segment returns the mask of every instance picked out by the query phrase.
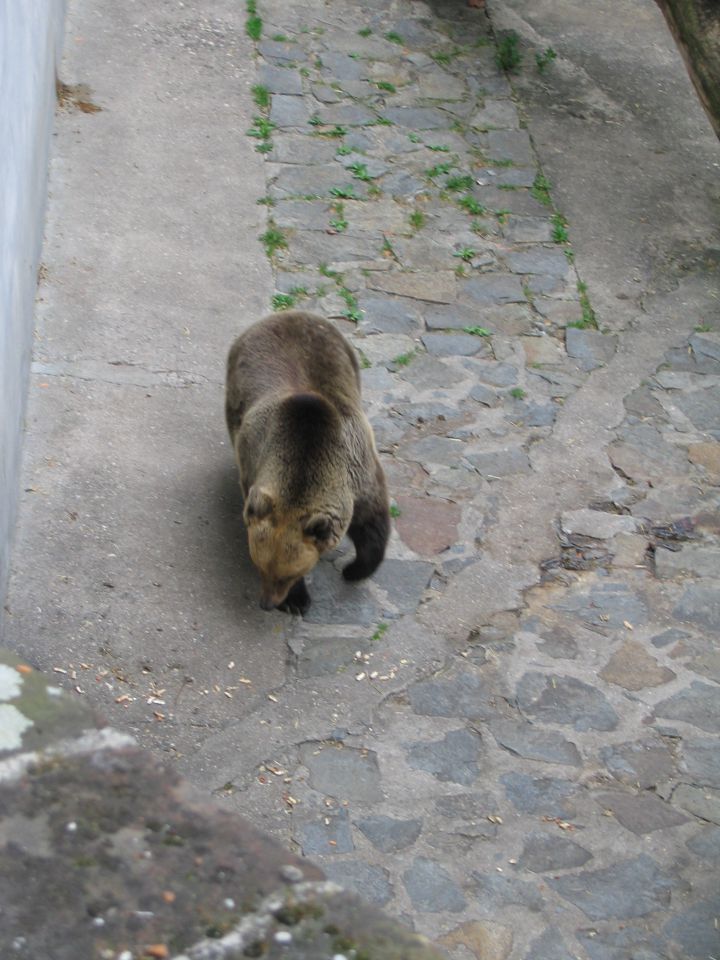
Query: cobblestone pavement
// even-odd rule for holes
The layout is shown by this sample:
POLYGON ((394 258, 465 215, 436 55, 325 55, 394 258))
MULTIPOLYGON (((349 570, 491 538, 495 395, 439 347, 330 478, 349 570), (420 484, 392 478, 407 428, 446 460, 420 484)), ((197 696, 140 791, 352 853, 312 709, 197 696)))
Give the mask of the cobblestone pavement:
MULTIPOLYGON (((716 956, 720 950, 718 889, 710 868, 720 852, 719 656, 712 637, 720 627, 718 517, 720 470, 720 336, 717 323, 700 325, 689 341, 673 343, 653 376, 624 398, 625 418, 597 459, 608 458, 602 481, 582 508, 559 513, 555 546, 538 566, 518 562, 478 600, 484 618, 468 616, 459 594, 484 584, 462 577, 496 542, 507 502, 532 493, 532 469, 567 402, 615 353, 619 336, 598 330, 586 288, 575 270, 565 222, 554 206, 483 14, 449 5, 436 16, 410 2, 370 8, 363 29, 351 4, 295 6, 259 0, 257 117, 251 132, 266 156, 268 228, 263 237, 275 267, 276 307, 298 305, 335 318, 362 355, 364 393, 395 499, 395 530, 387 562, 367 586, 345 588, 329 561, 313 577, 314 608, 288 634, 293 666, 269 719, 263 766, 227 783, 242 809, 292 808, 275 830, 328 871, 437 940, 455 958, 550 960, 716 956), (304 726, 331 683, 336 707, 310 738, 304 726)), ((206 745, 210 751, 258 724, 253 715, 206 745)), ((564 454, 573 460, 572 430, 564 454)))
MULTIPOLYGON (((250 0, 247 29, 257 34, 256 116, 248 132, 265 158, 267 222, 261 237, 273 265, 276 309, 297 305, 332 317, 361 353, 364 395, 394 498, 394 531, 386 562, 368 583, 348 587, 339 576, 344 547, 312 575, 313 604, 305 620, 267 616, 268 664, 288 645, 287 667, 252 678, 261 692, 243 713, 212 714, 214 728, 178 766, 221 799, 441 946, 453 960, 672 960, 720 957, 718 886, 712 874, 720 855, 720 661, 715 643, 720 622, 720 325, 717 315, 698 316, 694 333, 662 344, 656 370, 623 397, 624 419, 606 428, 605 405, 619 404, 612 370, 631 331, 598 329, 589 292, 575 268, 567 225, 553 200, 497 51, 512 57, 512 42, 494 36, 485 12, 449 3, 430 7, 408 0, 358 5, 250 0), (595 417, 602 441, 596 446, 582 416, 595 417), (562 509, 562 487, 573 482, 573 509, 562 509)), ((223 50, 223 24, 208 24, 203 43, 223 50)))

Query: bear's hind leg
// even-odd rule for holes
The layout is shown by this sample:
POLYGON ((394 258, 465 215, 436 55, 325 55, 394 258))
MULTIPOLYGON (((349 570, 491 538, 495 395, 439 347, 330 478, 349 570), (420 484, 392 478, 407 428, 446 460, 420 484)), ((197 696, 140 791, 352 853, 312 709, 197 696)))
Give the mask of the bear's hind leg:
POLYGON ((348 530, 348 535, 355 545, 356 557, 342 572, 344 579, 350 581, 356 581, 369 577, 378 567, 383 560, 390 531, 390 521, 387 509, 383 507, 366 517, 363 522, 352 522, 348 530))

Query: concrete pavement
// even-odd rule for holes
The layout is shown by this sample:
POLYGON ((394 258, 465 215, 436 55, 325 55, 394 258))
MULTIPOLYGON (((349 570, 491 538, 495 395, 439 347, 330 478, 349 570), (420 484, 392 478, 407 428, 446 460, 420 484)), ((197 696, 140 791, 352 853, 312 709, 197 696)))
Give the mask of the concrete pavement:
POLYGON ((6 626, 7 641, 94 703, 219 799, 440 944, 455 959, 709 957, 719 950, 712 860, 718 845, 718 449, 717 168, 720 152, 653 4, 494 4, 489 15, 457 5, 370 4, 296 7, 262 0, 252 46, 237 7, 214 5, 206 18, 181 8, 71 10, 65 80, 89 83, 101 112, 60 114, 26 456, 25 491, 6 626), (395 530, 387 561, 368 584, 348 588, 330 560, 313 577, 314 604, 304 622, 256 610, 257 585, 243 543, 239 499, 222 422, 222 367, 232 334, 271 304, 306 306, 333 317, 362 353, 365 396, 395 499, 395 530), (510 76, 497 63, 498 42, 509 65, 515 45, 504 30, 515 29, 523 62, 510 76))

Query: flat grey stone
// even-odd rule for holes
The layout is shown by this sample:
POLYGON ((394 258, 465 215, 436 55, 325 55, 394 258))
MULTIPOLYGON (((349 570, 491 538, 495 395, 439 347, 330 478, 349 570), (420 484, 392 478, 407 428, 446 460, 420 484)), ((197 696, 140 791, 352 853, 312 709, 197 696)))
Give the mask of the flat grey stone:
POLYGON ((312 95, 321 103, 326 104, 334 104, 340 102, 344 99, 343 95, 332 87, 325 84, 313 83, 311 86, 312 95))
POLYGON ((720 708, 718 702, 718 696, 717 687, 698 681, 693 681, 689 687, 658 703, 655 708, 654 713, 655 718, 678 720, 694 725, 708 732, 716 733, 720 732, 720 708))
POLYGON ((429 772, 440 781, 457 783, 468 786, 474 783, 480 773, 478 764, 481 747, 481 737, 470 730, 460 729, 447 733, 440 741, 410 743, 405 745, 409 765, 414 769, 429 772))
POLYGON ((551 426, 555 421, 557 414, 557 407, 551 403, 547 404, 527 403, 520 401, 514 401, 508 406, 506 417, 510 422, 519 426, 538 427, 551 426))
POLYGON ((720 332, 716 331, 708 332, 702 333, 697 333, 690 337, 689 343, 693 351, 696 355, 710 358, 720 362, 720 332))
POLYGON ((694 544, 685 544, 680 551, 672 551, 662 548, 659 544, 655 556, 655 575, 662 579, 670 579, 682 575, 698 577, 720 577, 720 548, 694 544))
POLYGON ((550 927, 530 944, 528 951, 525 955, 524 960, 576 960, 576 956, 567 950, 560 931, 554 927, 550 927))
MULTIPOLYGON (((503 235, 512 243, 526 243, 549 242, 552 237, 552 224, 548 218, 510 216, 502 227, 503 235)), ((577 316, 572 319, 580 319, 580 310, 577 316)))
POLYGON ((429 333, 421 335, 422 342, 429 354, 437 356, 473 356, 477 354, 489 352, 489 345, 485 338, 462 333, 455 334, 429 333))
POLYGON ((322 65, 322 72, 330 76, 332 80, 338 81, 342 84, 345 80, 360 80, 365 79, 369 76, 367 63, 363 60, 352 57, 347 53, 341 52, 332 52, 325 50, 321 54, 322 65))
POLYGON ((647 386, 643 386, 631 392, 624 400, 624 405, 628 413, 633 414, 639 417, 652 417, 657 419, 666 420, 665 410, 647 386))
POLYGON ((465 670, 443 679, 436 679, 421 681, 410 686, 407 691, 414 713, 427 716, 460 717, 476 720, 488 720, 496 713, 495 699, 496 691, 479 673, 465 670))
POLYGON ((690 466, 686 454, 673 445, 666 442, 658 429, 649 423, 637 423, 623 427, 620 432, 621 440, 610 445, 608 451, 612 464, 636 482, 645 481, 654 485, 665 484, 669 478, 675 476, 681 477, 690 473, 690 466))
POLYGON ((514 273, 546 275, 563 278, 570 272, 570 266, 562 250, 540 248, 529 251, 512 252, 507 254, 505 259, 509 267, 514 273))
POLYGON ((625 919, 644 916, 667 907, 670 900, 671 880, 649 856, 643 854, 635 858, 619 863, 607 868, 594 871, 586 871, 558 878, 548 878, 546 882, 563 897, 579 908, 592 920, 625 919))
POLYGON ((485 821, 488 815, 496 814, 498 807, 498 802, 494 796, 489 793, 474 792, 457 794, 436 798, 435 805, 438 813, 449 819, 460 820, 468 822, 485 821))
POLYGON ((527 455, 520 447, 513 447, 482 453, 466 453, 465 458, 483 477, 500 477, 530 472, 530 463, 527 455))
POLYGON ((311 741, 301 745, 300 750, 301 762, 308 768, 312 787, 322 793, 341 799, 373 803, 382 800, 383 795, 380 786, 380 774, 375 751, 363 751, 350 747, 317 743, 311 741))
POLYGON ((681 814, 671 806, 652 794, 608 793, 594 794, 594 800, 605 810, 611 811, 617 821, 625 828, 638 835, 644 835, 659 829, 668 829, 686 822, 688 818, 681 814))
POLYGON ((441 464, 450 466, 457 465, 463 453, 464 445, 462 441, 445 437, 431 435, 412 442, 403 448, 403 456, 407 459, 413 460, 422 464, 431 463, 441 464))
POLYGON ((698 787, 690 784, 680 783, 673 793, 672 800, 673 804, 701 819, 716 824, 720 824, 720 792, 710 787, 698 787))
POLYGON ((647 622, 647 608, 642 598, 624 584, 615 582, 597 584, 588 590, 580 590, 571 593, 556 605, 557 609, 574 614, 596 631, 605 634, 623 627, 626 620, 636 628, 647 622))
POLYGON ((354 656, 360 645, 356 636, 331 638, 326 637, 316 638, 310 636, 305 638, 302 647, 296 658, 296 672, 298 676, 303 678, 333 675, 354 663, 354 656))
POLYGON ((360 153, 352 152, 353 153, 337 156, 336 161, 342 166, 347 169, 358 163, 362 164, 367 172, 367 175, 373 178, 378 178, 388 171, 389 168, 387 164, 376 158, 366 156, 360 153))
POLYGON ((382 274, 377 273, 369 277, 368 284, 372 289, 395 295, 408 297, 418 301, 426 301, 430 303, 453 303, 457 295, 457 284, 455 276, 451 271, 437 271, 431 272, 397 272, 382 274))
POLYGON ((258 83, 267 88, 271 94, 281 94, 301 96, 303 92, 302 76, 295 70, 260 63, 258 67, 258 83))
POLYGON ((512 364, 504 363, 488 363, 486 364, 479 364, 474 368, 478 377, 483 383, 487 383, 499 387, 508 387, 518 383, 518 368, 512 364))
POLYGON ((422 308, 424 320, 429 330, 448 330, 453 329, 462 330, 466 327, 483 326, 479 319, 478 310, 467 305, 451 304, 441 305, 427 305, 422 308))
POLYGON ((688 632, 675 628, 670 628, 651 638, 651 644, 657 648, 663 648, 677 641, 691 637, 688 632))
POLYGON ((709 826, 704 828, 686 842, 686 846, 695 854, 714 863, 720 862, 720 826, 709 826))
POLYGON ((344 176, 335 162, 323 164, 307 165, 287 164, 282 167, 268 188, 268 194, 276 200, 294 196, 329 196, 329 190, 334 186, 341 185, 344 181, 344 176))
POLYGON ((268 40, 260 40, 257 45, 258 54, 263 58, 281 63, 290 63, 304 59, 305 54, 301 46, 293 43, 268 40))
POLYGON ((383 192, 393 197, 400 198, 411 198, 419 196, 428 191, 428 187, 427 183, 410 173, 405 171, 397 171, 389 174, 383 179, 382 186, 383 192))
POLYGON ((305 127, 310 117, 310 112, 304 99, 300 97, 281 94, 272 96, 269 118, 278 128, 293 127, 305 127))
POLYGON ((398 377, 422 390, 437 388, 446 389, 456 384, 458 380, 457 371, 451 369, 439 359, 427 355, 423 355, 408 366, 398 370, 398 377))
POLYGON ((362 329, 368 332, 414 334, 421 329, 421 321, 417 303, 410 301, 389 297, 375 297, 371 295, 359 297, 364 316, 362 323, 362 329))
POLYGON ((481 129, 497 128, 518 130, 519 126, 519 120, 516 106, 512 100, 506 99, 492 100, 487 98, 483 107, 472 114, 470 122, 472 126, 481 129))
POLYGON ((718 917, 720 913, 720 896, 716 896, 712 899, 695 903, 683 910, 667 922, 663 929, 670 938, 681 946, 684 958, 698 958, 702 960, 713 957, 717 957, 720 952, 720 931, 718 927, 718 917))
POLYGON ((577 731, 597 730, 610 731, 617 727, 618 717, 604 695, 598 689, 571 676, 548 675, 530 671, 524 674, 517 686, 516 694, 518 703, 524 714, 541 721, 573 726, 577 731))
POLYGON ((618 338, 614 335, 603 334, 595 330, 566 327, 566 349, 569 356, 581 361, 582 369, 589 371, 607 363, 613 356, 617 348, 618 338))
POLYGON ((601 932, 595 929, 589 930, 577 930, 576 936, 592 960, 652 960, 667 960, 665 945, 658 943, 657 936, 646 929, 625 928, 620 930, 613 930, 601 932))
POLYGON ((637 519, 631 516, 605 513, 601 511, 584 508, 578 510, 566 511, 561 514, 561 528, 568 535, 576 534, 602 540, 610 539, 619 533, 633 533, 642 527, 637 519))
POLYGON ((507 274, 495 274, 489 273, 465 281, 460 288, 460 298, 462 302, 476 304, 484 306, 513 303, 527 303, 526 297, 519 277, 507 274))
MULTIPOLYGON (((332 214, 327 200, 318 201, 296 200, 278 200, 273 208, 273 218, 277 226, 324 232, 327 228, 332 214)), ((293 280, 290 286, 304 286, 311 292, 323 278, 319 278, 317 274, 308 270, 301 279, 293 280)))
POLYGON ((673 616, 679 620, 695 623, 714 631, 720 631, 720 584, 690 584, 686 589, 680 601, 673 611, 673 616))
POLYGON ((324 125, 356 126, 364 126, 375 121, 377 115, 366 106, 356 103, 342 103, 338 104, 325 105, 317 111, 317 115, 324 125))
POLYGON ((720 439, 720 386, 713 386, 703 390, 697 390, 690 393, 682 393, 674 399, 676 404, 689 419, 697 429, 709 433, 714 439, 720 439))
POLYGON ((470 391, 470 398, 487 407, 494 407, 498 405, 500 401, 500 396, 495 392, 479 384, 470 391))
POLYGON ((378 850, 384 853, 392 853, 405 849, 413 844, 419 836, 422 828, 422 823, 419 819, 401 820, 386 816, 372 816, 356 821, 356 825, 378 850))
POLYGON ((495 874, 484 874, 474 871, 472 875, 475 887, 475 902, 482 915, 489 916, 495 916, 498 909, 503 909, 510 905, 522 906, 534 912, 542 912, 544 905, 544 898, 532 883, 518 879, 514 877, 495 874))
POLYGON ((615 779, 644 790, 653 788, 659 783, 669 779, 674 775, 675 767, 673 756, 667 745, 662 740, 640 740, 601 748, 600 755, 608 770, 615 779))
POLYGON ((587 850, 565 836, 536 831, 532 831, 525 840, 521 855, 518 862, 520 867, 534 873, 540 873, 583 866, 587 862, 592 858, 592 854, 587 850))
POLYGON ((385 117, 397 125, 419 131, 424 130, 446 130, 451 127, 453 120, 451 116, 441 110, 431 107, 391 107, 386 108, 383 112, 385 117))
MULTIPOLYGON (((334 144, 287 129, 283 131, 275 131, 272 140, 273 149, 267 156, 268 160, 274 163, 280 163, 298 166, 328 164, 334 160, 336 148, 334 144)), ((273 219, 277 220, 277 205, 272 210, 273 219)))
POLYGON ((461 912, 468 905, 461 891, 444 868, 436 861, 419 856, 403 874, 404 885, 415 909, 430 912, 461 912))
POLYGON ((492 130, 488 133, 487 146, 487 152, 491 162, 495 160, 509 160, 515 163, 529 166, 534 164, 535 159, 527 130, 492 130))
POLYGON ((386 869, 357 860, 337 860, 323 863, 323 870, 327 878, 356 893, 366 900, 379 906, 384 906, 393 897, 393 890, 389 880, 389 873, 386 869))
POLYGON ((577 788, 573 782, 549 777, 533 778, 523 773, 512 771, 501 775, 500 782, 504 785, 507 798, 517 810, 523 813, 553 817, 566 818, 574 815, 575 806, 569 799, 575 795, 577 788))
POLYGON ((303 231, 297 230, 289 242, 290 255, 295 263, 302 265, 312 265, 320 263, 353 262, 363 263, 374 259, 379 256, 380 241, 373 235, 346 234, 336 235, 318 231, 303 231))
POLYGON ((334 855, 352 852, 354 848, 351 835, 348 811, 344 808, 324 810, 317 821, 305 823, 301 826, 299 832, 299 838, 304 856, 327 855, 334 855))
POLYGON ((710 786, 720 789, 720 742, 709 740, 684 740, 682 746, 683 772, 692 783, 710 786))
POLYGON ((312 571, 309 587, 312 599, 310 609, 303 615, 306 622, 336 624, 359 624, 368 625, 376 623, 382 618, 380 607, 370 592, 366 584, 347 583, 330 562, 321 562, 312 571))
POLYGON ((539 729, 532 724, 510 721, 496 721, 490 723, 490 729, 498 744, 510 752, 527 759, 545 762, 581 766, 581 759, 577 746, 555 731, 539 729))
POLYGON ((577 658, 579 651, 579 647, 576 641, 569 632, 560 627, 555 627, 551 629, 546 629, 541 632, 542 642, 537 644, 539 650, 548 655, 554 659, 568 659, 573 660, 577 658))
POLYGON ((396 606, 400 615, 415 613, 424 593, 427 588, 434 573, 435 568, 433 563, 425 561, 394 559, 385 559, 372 579, 378 583, 387 593, 393 605, 396 606))

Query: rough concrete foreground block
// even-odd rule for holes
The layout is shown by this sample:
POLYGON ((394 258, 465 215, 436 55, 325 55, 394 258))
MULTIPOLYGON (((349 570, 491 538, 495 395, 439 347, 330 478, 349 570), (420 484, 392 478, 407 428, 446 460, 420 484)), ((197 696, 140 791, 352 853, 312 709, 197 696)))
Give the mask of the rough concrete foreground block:
POLYGON ((173 772, 136 747, 131 737, 100 725, 94 716, 25 664, 0 649, 0 847, 1 957, 14 955, 21 946, 24 955, 69 960, 85 957, 151 956, 188 960, 222 960, 243 956, 261 956, 268 960, 315 960, 352 952, 378 960, 442 960, 429 944, 327 879, 316 866, 295 856, 242 819, 211 804, 173 772))

